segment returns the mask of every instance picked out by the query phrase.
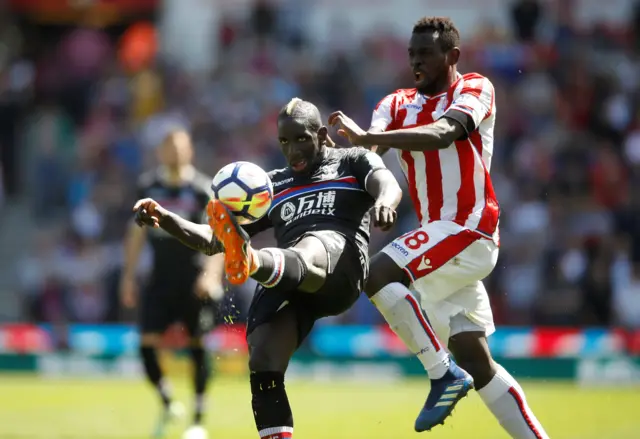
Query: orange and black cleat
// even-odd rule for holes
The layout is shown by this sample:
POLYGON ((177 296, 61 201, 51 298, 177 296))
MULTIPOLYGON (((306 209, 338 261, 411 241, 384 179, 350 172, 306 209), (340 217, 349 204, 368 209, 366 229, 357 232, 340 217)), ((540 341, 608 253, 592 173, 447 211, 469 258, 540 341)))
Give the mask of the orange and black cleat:
POLYGON ((227 278, 229 282, 236 285, 244 283, 253 272, 257 269, 254 252, 250 245, 250 237, 241 227, 237 222, 235 218, 219 200, 210 200, 207 206, 208 221, 211 228, 218 241, 222 243, 225 251, 225 269, 227 278))

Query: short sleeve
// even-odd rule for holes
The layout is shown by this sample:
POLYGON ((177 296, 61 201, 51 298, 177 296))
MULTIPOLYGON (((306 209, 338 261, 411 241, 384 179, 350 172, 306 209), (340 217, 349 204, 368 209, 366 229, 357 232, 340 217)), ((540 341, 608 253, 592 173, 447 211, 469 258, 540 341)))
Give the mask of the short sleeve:
POLYGON ((444 116, 455 120, 461 123, 469 133, 473 131, 480 125, 480 123, 492 114, 494 103, 494 88, 491 82, 486 78, 478 75, 464 80, 459 93, 454 99, 444 116), (468 117, 460 117, 461 112, 468 117))
POLYGON ((381 169, 386 169, 386 166, 379 155, 364 148, 353 148, 350 152, 351 169, 361 188, 366 189, 367 178, 375 171, 381 169))
POLYGON ((395 112, 395 103, 396 99, 394 94, 392 94, 387 96, 378 103, 373 112, 370 127, 370 129, 375 129, 385 131, 392 126, 395 112))

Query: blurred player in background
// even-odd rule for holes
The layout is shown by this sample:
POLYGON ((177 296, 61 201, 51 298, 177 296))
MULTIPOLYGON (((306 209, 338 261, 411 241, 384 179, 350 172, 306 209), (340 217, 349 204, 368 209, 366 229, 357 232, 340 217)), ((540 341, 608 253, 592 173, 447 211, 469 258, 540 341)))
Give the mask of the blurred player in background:
POLYGON ((380 155, 390 148, 397 149, 401 165, 408 181, 410 194, 421 226, 393 241, 372 259, 366 293, 396 333, 421 360, 431 379, 431 391, 414 425, 417 431, 429 430, 444 421, 455 405, 474 385, 484 402, 511 437, 519 439, 540 439, 549 437, 528 406, 522 389, 513 377, 492 359, 486 338, 495 331, 488 294, 481 281, 491 273, 497 261, 499 244, 499 208, 489 173, 493 151, 493 136, 496 114, 493 84, 478 73, 459 74, 456 67, 460 54, 460 35, 449 18, 429 17, 422 19, 414 26, 408 50, 409 58, 415 81, 415 88, 398 90, 384 98, 375 109, 370 129, 367 133, 341 112, 331 114, 330 121, 355 145, 376 147, 380 155), (418 294, 430 321, 421 312, 408 286, 412 286, 418 294), (438 338, 445 340, 459 367, 449 357, 438 338))
POLYGON ((367 273, 371 210, 374 225, 386 230, 395 223, 397 206, 402 194, 400 187, 379 156, 365 149, 332 149, 326 147, 327 129, 323 124, 318 109, 311 103, 295 99, 281 110, 278 119, 279 140, 289 167, 269 173, 274 189, 274 199, 269 213, 257 222, 241 228, 220 201, 212 200, 207 208, 209 225, 194 224, 167 210, 157 200, 145 199, 138 202, 135 207, 139 223, 163 228, 190 246, 208 254, 224 249, 227 277, 231 283, 242 283, 252 276, 259 284, 249 311, 247 329, 252 406, 257 428, 262 439, 287 439, 293 436, 293 416, 285 389, 284 378, 291 357, 310 332, 318 318, 342 313, 352 306, 360 295, 367 273), (270 228, 274 230, 278 248, 253 249, 249 237, 270 228))
MULTIPOLYGON (((126 307, 133 307, 137 301, 136 269, 141 252, 148 238, 153 251, 154 263, 150 281, 141 294, 139 305, 140 354, 147 377, 157 391, 162 401, 162 412, 154 433, 155 438, 164 436, 167 423, 184 413, 184 407, 178 401, 173 401, 169 385, 161 370, 157 354, 162 335, 169 326, 179 321, 188 333, 190 342, 189 351, 193 363, 195 395, 193 424, 184 434, 184 439, 198 439, 208 436, 201 424, 205 400, 205 393, 210 372, 207 356, 202 343, 202 336, 213 328, 215 317, 215 300, 223 295, 223 269, 221 257, 206 257, 184 246, 161 229, 147 229, 138 227, 132 223, 125 240, 125 262, 120 288, 121 300, 126 307)), ((138 198, 152 197, 181 215, 194 221, 201 220, 210 197, 210 178, 197 171, 192 165, 193 151, 189 134, 181 129, 168 134, 158 149, 158 157, 161 164, 158 168, 143 175, 139 180, 138 198)))

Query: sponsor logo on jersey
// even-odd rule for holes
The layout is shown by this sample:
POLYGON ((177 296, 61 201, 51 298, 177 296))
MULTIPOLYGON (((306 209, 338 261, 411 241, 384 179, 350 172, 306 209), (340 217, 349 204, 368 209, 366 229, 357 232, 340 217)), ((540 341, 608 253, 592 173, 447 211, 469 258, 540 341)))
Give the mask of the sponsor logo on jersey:
POLYGON ((400 244, 394 241, 391 243, 391 247, 399 251, 403 256, 408 257, 409 255, 409 253, 407 249, 405 248, 400 244))
POLYGON ((293 177, 292 177, 279 181, 271 183, 273 184, 273 187, 278 187, 285 184, 289 183, 293 181, 293 177))
POLYGON ((404 104, 399 108, 404 109, 412 109, 421 111, 423 108, 423 106, 422 105, 414 104, 404 104))
POLYGON ((282 207, 280 213, 281 219, 285 222, 287 226, 296 221, 307 216, 312 215, 335 216, 335 204, 336 190, 322 191, 299 197, 297 200, 286 202, 282 207))

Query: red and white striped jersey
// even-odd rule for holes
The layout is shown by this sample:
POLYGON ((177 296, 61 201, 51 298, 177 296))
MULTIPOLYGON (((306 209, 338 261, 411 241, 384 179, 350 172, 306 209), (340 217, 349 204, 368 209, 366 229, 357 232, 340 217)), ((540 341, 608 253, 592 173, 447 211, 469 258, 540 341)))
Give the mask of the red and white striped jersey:
POLYGON ((458 77, 447 92, 431 97, 423 95, 415 89, 401 89, 385 97, 377 106, 373 113, 371 127, 388 131, 425 125, 435 122, 449 111, 456 110, 467 114, 473 119, 474 127, 467 139, 457 141, 448 148, 422 152, 397 150, 401 166, 407 179, 411 198, 421 224, 439 220, 448 220, 491 237, 498 231, 499 207, 489 173, 493 151, 493 139, 496 114, 493 85, 488 79, 476 73, 469 73, 458 77))

